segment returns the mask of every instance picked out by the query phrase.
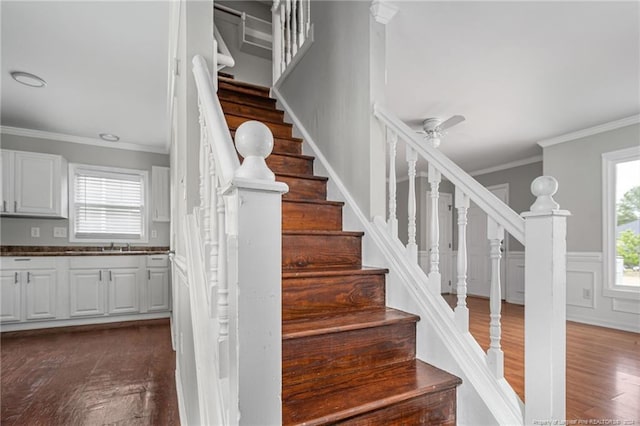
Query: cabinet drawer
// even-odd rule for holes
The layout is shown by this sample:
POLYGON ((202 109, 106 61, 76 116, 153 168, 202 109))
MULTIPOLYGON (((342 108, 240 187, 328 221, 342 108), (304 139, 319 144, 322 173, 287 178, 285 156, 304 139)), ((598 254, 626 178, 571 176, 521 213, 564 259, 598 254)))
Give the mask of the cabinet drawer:
POLYGON ((139 267, 139 256, 125 256, 108 255, 104 256, 85 256, 69 257, 69 267, 72 269, 92 269, 96 268, 103 269, 114 268, 139 267))
POLYGON ((0 269, 4 270, 11 269, 25 270, 28 269, 56 269, 56 258, 47 257, 2 257, 0 260, 0 269))
POLYGON ((147 267, 168 267, 169 265, 169 260, 168 255, 162 254, 158 255, 148 255, 147 258, 147 267))

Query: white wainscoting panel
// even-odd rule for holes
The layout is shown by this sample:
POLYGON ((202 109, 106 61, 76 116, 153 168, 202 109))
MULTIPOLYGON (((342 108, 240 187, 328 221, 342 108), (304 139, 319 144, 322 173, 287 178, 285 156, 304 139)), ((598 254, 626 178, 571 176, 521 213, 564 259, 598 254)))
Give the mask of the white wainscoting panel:
POLYGON ((640 315, 640 301, 636 300, 626 299, 620 299, 614 298, 612 303, 612 307, 613 311, 620 312, 629 313, 633 314, 640 315))
POLYGON ((602 255, 598 252, 567 252, 567 305, 594 309, 596 308, 595 299, 595 295, 596 288, 602 281, 602 255))
POLYGON ((505 297, 507 302, 517 304, 524 305, 524 271, 525 265, 524 252, 520 251, 508 251, 506 258, 506 270, 506 293, 505 297))

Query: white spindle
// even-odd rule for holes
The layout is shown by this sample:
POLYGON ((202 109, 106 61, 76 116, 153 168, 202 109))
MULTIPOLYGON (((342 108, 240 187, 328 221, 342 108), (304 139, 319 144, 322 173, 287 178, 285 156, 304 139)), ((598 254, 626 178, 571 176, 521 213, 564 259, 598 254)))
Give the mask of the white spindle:
POLYGON ((298 47, 300 48, 304 44, 305 38, 304 8, 304 0, 298 0, 298 47))
POLYGON ((409 190, 408 199, 408 236, 407 253, 410 259, 417 262, 418 258, 418 253, 416 241, 416 202, 415 183, 416 171, 417 153, 414 149, 407 145, 406 148, 406 159, 408 163, 409 190))
POLYGON ((286 60, 286 52, 287 48, 286 43, 286 38, 285 34, 286 30, 286 9, 284 0, 280 2, 279 13, 280 11, 280 25, 279 32, 281 40, 281 54, 280 58, 281 66, 281 72, 284 72, 287 63, 286 60))
POLYGON ((396 196, 396 174, 395 167, 397 143, 398 138, 396 133, 388 129, 387 130, 387 138, 389 145, 389 206, 388 204, 389 212, 388 225, 390 234, 393 239, 397 238, 398 236, 397 203, 396 196))
POLYGON ((430 273, 439 273, 439 210, 438 206, 439 200, 439 186, 441 179, 441 174, 433 165, 429 164, 428 171, 428 180, 430 184, 430 200, 431 198, 430 212, 430 273))
POLYGON ((298 48, 298 43, 297 39, 298 35, 297 22, 297 17, 298 15, 297 10, 298 0, 292 0, 291 8, 292 7, 290 19, 292 24, 291 25, 291 33, 292 57, 296 55, 298 48))
POLYGON ((304 38, 308 38, 309 36, 311 23, 310 22, 310 0, 306 0, 307 3, 306 12, 306 22, 305 31, 306 37, 304 38))
POLYGON ((287 65, 291 62, 292 57, 291 40, 291 0, 285 0, 285 31, 286 35, 285 48, 285 52, 286 56, 285 61, 287 65))
POLYGON ((487 233, 490 245, 491 273, 490 306, 490 346, 487 354, 489 366, 497 379, 503 378, 504 374, 504 355, 500 345, 501 335, 501 291, 500 274, 501 244, 504 237, 504 229, 492 219, 488 217, 487 228, 487 233))
POLYGON ((219 237, 219 233, 224 231, 219 229, 218 222, 217 205, 218 201, 217 180, 215 166, 215 160, 212 148, 209 151, 209 185, 210 198, 208 206, 210 212, 208 220, 209 226, 209 248, 208 271, 208 282, 209 286, 208 293, 210 297, 210 317, 216 318, 218 305, 216 295, 219 278, 218 275, 219 237))
POLYGON ((466 303, 467 289, 467 248, 466 237, 467 213, 469 206, 469 197, 456 187, 455 190, 455 204, 458 214, 458 218, 457 222, 458 226, 457 278, 457 304, 455 311, 456 322, 460 330, 464 332, 468 332, 469 326, 469 311, 466 303))
POLYGON ((225 213, 224 198, 222 194, 218 192, 217 197, 218 243, 218 298, 218 312, 219 334, 219 341, 227 340, 229 332, 229 299, 228 278, 226 269, 227 257, 225 223, 225 213))
POLYGON ((280 21, 280 0, 275 0, 272 6, 272 74, 274 84, 278 79, 283 71, 281 62, 282 54, 282 25, 277 25, 280 21))

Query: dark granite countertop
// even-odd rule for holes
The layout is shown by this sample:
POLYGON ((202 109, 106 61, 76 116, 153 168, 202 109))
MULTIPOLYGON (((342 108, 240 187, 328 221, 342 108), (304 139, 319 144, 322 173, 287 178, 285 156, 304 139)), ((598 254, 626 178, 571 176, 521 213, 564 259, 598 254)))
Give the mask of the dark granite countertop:
POLYGON ((118 247, 112 250, 108 247, 100 246, 6 246, 2 245, 0 248, 0 256, 13 256, 24 257, 47 256, 103 256, 126 255, 141 255, 168 254, 169 247, 164 247, 132 246, 128 251, 126 247, 121 249, 118 247))

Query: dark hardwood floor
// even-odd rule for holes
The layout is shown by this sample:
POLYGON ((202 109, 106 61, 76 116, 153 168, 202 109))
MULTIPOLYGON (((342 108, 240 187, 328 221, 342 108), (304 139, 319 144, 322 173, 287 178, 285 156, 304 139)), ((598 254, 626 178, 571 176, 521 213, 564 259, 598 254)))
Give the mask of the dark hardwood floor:
MULTIPOLYGON (((620 421, 620 423, 590 423, 594 424, 640 424, 640 334, 589 325, 567 321, 567 407, 566 412, 568 420, 605 420, 620 421)), ((524 399, 524 306, 502 302, 502 345, 505 356, 505 377, 520 397, 524 399)), ((470 332, 486 352, 489 345, 489 300, 480 298, 468 297, 467 301, 470 311, 470 332)), ((453 307, 457 301, 456 296, 446 295, 445 299, 453 307)))
POLYGON ((175 357, 172 347, 168 320, 153 320, 118 328, 77 331, 68 330, 45 334, 13 333, 3 334, 1 340, 1 369, 0 422, 3 426, 20 425, 179 425, 179 418, 174 375, 175 357))

